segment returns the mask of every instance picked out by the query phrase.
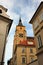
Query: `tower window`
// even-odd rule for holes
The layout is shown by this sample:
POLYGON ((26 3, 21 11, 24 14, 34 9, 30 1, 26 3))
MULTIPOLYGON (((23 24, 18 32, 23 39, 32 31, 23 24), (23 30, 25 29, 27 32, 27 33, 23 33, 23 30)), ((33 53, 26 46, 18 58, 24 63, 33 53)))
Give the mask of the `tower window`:
POLYGON ((23 34, 19 34, 19 37, 23 37, 23 34))
POLYGON ((2 10, 0 8, 0 13, 2 13, 2 10))
POLYGON ((31 62, 34 60, 32 56, 31 58, 31 62))
POLYGON ((33 49, 31 47, 30 49, 30 53, 33 53, 33 49))
POLYGON ((22 59, 22 60, 23 65, 26 61, 24 56, 22 59))
POLYGON ((38 43, 39 49, 42 45, 42 42, 40 34, 37 38, 38 38, 38 43))
POLYGON ((26 52, 25 51, 25 48, 22 48, 22 53, 26 52))

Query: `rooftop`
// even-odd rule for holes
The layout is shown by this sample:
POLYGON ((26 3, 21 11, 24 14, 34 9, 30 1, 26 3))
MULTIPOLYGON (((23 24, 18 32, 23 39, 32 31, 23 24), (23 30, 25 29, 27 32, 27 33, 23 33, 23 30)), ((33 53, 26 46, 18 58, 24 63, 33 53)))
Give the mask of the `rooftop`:
POLYGON ((24 26, 22 23, 22 21, 20 17, 19 22, 17 26, 24 26))
POLYGON ((17 45, 29 46, 35 46, 35 42, 33 41, 32 43, 27 40, 22 40, 24 41, 19 41, 21 42, 17 45))

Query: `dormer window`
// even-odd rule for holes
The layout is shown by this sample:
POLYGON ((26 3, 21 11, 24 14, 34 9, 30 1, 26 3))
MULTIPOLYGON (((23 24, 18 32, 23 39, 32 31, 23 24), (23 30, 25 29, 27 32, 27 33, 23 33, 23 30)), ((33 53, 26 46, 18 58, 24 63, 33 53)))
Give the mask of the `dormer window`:
POLYGON ((2 10, 0 8, 0 13, 2 13, 2 10))

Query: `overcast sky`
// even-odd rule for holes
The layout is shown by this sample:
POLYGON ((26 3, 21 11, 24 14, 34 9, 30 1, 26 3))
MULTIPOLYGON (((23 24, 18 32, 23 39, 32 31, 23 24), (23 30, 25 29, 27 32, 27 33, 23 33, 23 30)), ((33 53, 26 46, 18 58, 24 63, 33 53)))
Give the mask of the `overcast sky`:
POLYGON ((13 18, 13 23, 8 37, 7 40, 6 48, 5 53, 5 57, 4 62, 5 60, 5 65, 7 65, 7 61, 12 57, 12 53, 13 51, 12 52, 13 48, 13 40, 15 32, 16 26, 17 25, 19 21, 19 17, 21 16, 22 22, 25 27, 26 25, 27 36, 33 36, 33 31, 31 23, 30 25, 29 22, 35 12, 41 1, 43 1, 43 0, 0 0, 0 5, 2 5, 8 9, 7 15, 8 14, 9 15, 12 20, 13 18))

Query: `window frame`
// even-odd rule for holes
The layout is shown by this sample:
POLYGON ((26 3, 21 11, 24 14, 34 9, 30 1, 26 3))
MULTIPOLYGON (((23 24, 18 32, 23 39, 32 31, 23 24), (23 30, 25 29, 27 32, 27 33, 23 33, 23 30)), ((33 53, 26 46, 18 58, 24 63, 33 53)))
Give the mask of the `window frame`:
POLYGON ((32 58, 31 56, 31 62, 35 61, 34 60, 33 56, 32 58))
POLYGON ((38 48, 41 48, 42 47, 42 43, 41 36, 39 35, 37 36, 38 42, 38 48))
POLYGON ((30 53, 33 53, 33 49, 31 47, 30 49, 30 53))
POLYGON ((26 62, 26 58, 24 57, 22 57, 22 64, 25 64, 26 62))
POLYGON ((25 53, 25 48, 22 48, 22 53, 25 53))

